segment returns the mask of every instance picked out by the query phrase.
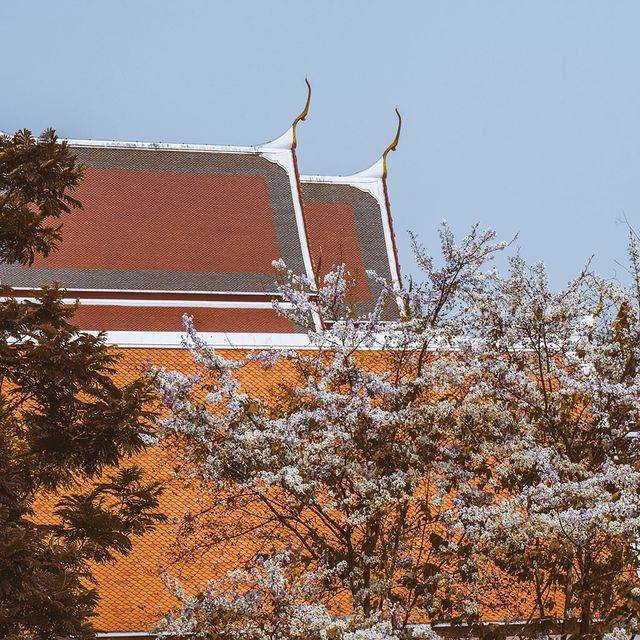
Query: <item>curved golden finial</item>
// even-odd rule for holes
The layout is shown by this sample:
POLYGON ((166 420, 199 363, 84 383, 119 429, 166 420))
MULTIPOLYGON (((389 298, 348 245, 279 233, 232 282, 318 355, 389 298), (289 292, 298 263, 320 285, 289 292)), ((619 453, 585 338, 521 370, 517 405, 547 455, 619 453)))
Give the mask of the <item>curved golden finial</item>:
POLYGON ((305 77, 305 82, 308 90, 306 102, 304 108, 301 113, 297 116, 293 122, 292 127, 292 148, 295 149, 297 144, 296 131, 296 127, 299 122, 305 120, 307 116, 309 111, 310 103, 312 92, 311 86, 309 82, 307 77, 305 77))
POLYGON ((382 156, 383 168, 383 177, 386 177, 387 173, 387 169, 386 160, 387 156, 391 151, 395 151, 399 142, 400 135, 402 126, 402 118, 397 108, 395 110, 398 120, 398 124, 396 134, 391 144, 387 147, 382 156))

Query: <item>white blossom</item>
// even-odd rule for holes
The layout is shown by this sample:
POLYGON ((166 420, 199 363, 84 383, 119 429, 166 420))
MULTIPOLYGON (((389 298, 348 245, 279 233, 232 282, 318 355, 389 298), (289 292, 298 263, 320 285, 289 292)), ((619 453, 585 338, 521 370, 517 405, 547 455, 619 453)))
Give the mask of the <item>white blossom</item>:
MULTIPOLYGON (((358 315, 349 300, 354 280, 341 265, 318 281, 292 273, 281 260, 274 263, 280 281, 275 309, 308 332, 313 351, 267 349, 240 360, 226 359, 202 340, 186 317, 187 345, 200 372, 194 376, 155 369, 156 384, 170 413, 160 421, 160 433, 183 443, 183 473, 199 481, 215 507, 208 518, 197 516, 215 540, 229 539, 247 518, 255 536, 272 536, 274 555, 208 586, 197 598, 181 595, 183 610, 164 624, 171 632, 205 634, 214 627, 222 640, 302 637, 371 640, 395 637, 415 621, 454 619, 476 624, 501 583, 528 595, 509 612, 519 620, 562 620, 616 640, 640 609, 637 546, 640 529, 640 462, 637 435, 640 418, 640 255, 634 242, 629 255, 637 277, 629 291, 585 271, 562 291, 551 291, 543 264, 528 267, 520 257, 511 258, 508 276, 487 268, 487 261, 506 245, 476 228, 458 244, 445 224, 440 233, 443 258, 440 265, 413 241, 425 281, 404 287, 377 280, 383 290, 370 314, 358 315), (267 398, 258 396, 239 382, 247 366, 286 372, 267 398), (329 604, 338 591, 348 603, 348 613, 337 613, 329 604)), ((430 640, 434 631, 425 625, 424 636, 430 640)))

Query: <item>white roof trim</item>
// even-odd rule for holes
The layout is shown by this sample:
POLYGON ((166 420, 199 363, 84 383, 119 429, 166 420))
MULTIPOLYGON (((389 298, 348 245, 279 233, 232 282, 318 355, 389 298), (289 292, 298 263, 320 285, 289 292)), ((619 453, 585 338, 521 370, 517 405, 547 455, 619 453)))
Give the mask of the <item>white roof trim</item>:
POLYGON ((334 183, 345 184, 364 185, 377 182, 383 180, 385 176, 384 171, 384 157, 380 157, 375 163, 366 169, 356 173, 348 175, 335 176, 317 175, 304 175, 300 176, 301 182, 313 182, 334 183))
POLYGON ((306 175, 300 176, 301 182, 306 183, 344 184, 356 187, 374 196, 378 201, 381 206, 384 201, 384 192, 382 184, 382 177, 376 177, 357 174, 349 176, 334 176, 306 175))
MULTIPOLYGON (((318 350, 318 345, 311 342, 307 333, 231 333, 198 331, 198 336, 211 346, 220 349, 240 349, 245 350, 275 348, 280 349, 318 350)), ((183 332, 159 331, 111 331, 101 332, 88 330, 82 332, 93 336, 102 333, 106 336, 106 344, 126 348, 184 348, 183 339, 187 335, 183 332)), ((381 332, 378 340, 366 347, 359 347, 358 351, 378 351, 384 348, 385 333, 381 332)))
POLYGON ((352 178, 356 178, 360 177, 365 178, 373 178, 380 179, 384 178, 384 159, 382 156, 378 161, 368 168, 351 176, 352 178))
MULTIPOLYGON (((186 143, 151 142, 139 141, 126 141, 65 138, 59 139, 72 146, 98 148, 132 148, 152 150, 188 151, 197 152, 253 153, 259 153, 263 150, 277 151, 292 150, 294 130, 291 126, 286 132, 274 140, 258 145, 221 145, 186 143)), ((10 134, 0 130, 0 136, 10 137, 10 134)))
POLYGON ((253 146, 220 145, 184 143, 149 142, 133 141, 94 140, 84 139, 60 138, 71 146, 75 147, 98 148, 109 148, 140 149, 144 150, 220 153, 259 154, 264 151, 275 153, 287 151, 291 151, 291 143, 287 147, 286 142, 289 137, 292 141, 292 129, 273 141, 263 145, 253 146))
POLYGON ((293 147, 294 141, 294 128, 290 127, 286 132, 279 137, 274 140, 267 143, 261 145, 261 149, 266 150, 266 149, 275 150, 286 150, 291 151, 293 147))
MULTIPOLYGON (((248 349, 273 347, 278 348, 290 348, 309 349, 313 348, 306 333, 238 333, 206 332, 197 332, 200 337, 213 347, 224 349, 248 349)), ((128 348, 138 347, 153 348, 179 348, 183 346, 182 340, 185 336, 185 332, 157 331, 106 331, 106 338, 107 344, 128 348)), ((94 331, 85 331, 84 333, 95 335, 100 332, 94 331)))
MULTIPOLYGON (((391 216, 388 206, 387 200, 383 192, 383 196, 381 206, 381 214, 388 259, 394 286, 399 289, 401 287, 399 266, 396 259, 396 253, 393 240, 390 220, 391 216)), ((401 301, 398 296, 398 304, 401 305, 401 301)))
POLYGON ((104 148, 127 148, 164 151, 162 150, 193 152, 211 152, 240 153, 259 153, 261 148, 253 146, 230 146, 201 144, 177 143, 126 141, 92 140, 78 139, 60 139, 75 147, 104 148))
MULTIPOLYGON (((176 307, 199 308, 244 309, 273 309, 273 304, 268 301, 218 301, 204 300, 200 301, 196 300, 168 300, 164 299, 160 300, 146 299, 138 300, 134 299, 100 298, 84 298, 79 301, 82 306, 111 306, 134 307, 176 307)), ((36 302, 36 298, 32 297, 15 297, 18 302, 36 302)), ((78 298, 71 298, 67 297, 62 299, 63 304, 74 304, 78 298)), ((282 307, 287 308, 291 308, 291 303, 281 303, 282 307)))

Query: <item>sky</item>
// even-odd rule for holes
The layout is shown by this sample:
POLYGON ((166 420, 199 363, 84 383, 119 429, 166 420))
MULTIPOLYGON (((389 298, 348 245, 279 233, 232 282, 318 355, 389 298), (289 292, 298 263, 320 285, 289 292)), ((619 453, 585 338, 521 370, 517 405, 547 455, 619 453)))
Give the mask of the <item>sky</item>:
POLYGON ((626 241, 625 219, 640 230, 640 3, 635 0, 256 0, 1 0, 0 5, 0 130, 10 132, 25 127, 37 132, 51 125, 62 137, 242 145, 261 144, 282 135, 305 103, 305 75, 314 86, 310 117, 298 127, 298 159, 302 174, 349 175, 374 164, 395 133, 395 106, 405 120, 398 150, 389 157, 389 190, 403 273, 416 273, 407 231, 415 231, 429 252, 438 252, 438 226, 444 218, 460 236, 474 223, 495 229, 500 239, 518 238, 513 246, 527 261, 545 260, 555 288, 576 275, 593 254, 593 266, 606 277, 623 279, 626 241))

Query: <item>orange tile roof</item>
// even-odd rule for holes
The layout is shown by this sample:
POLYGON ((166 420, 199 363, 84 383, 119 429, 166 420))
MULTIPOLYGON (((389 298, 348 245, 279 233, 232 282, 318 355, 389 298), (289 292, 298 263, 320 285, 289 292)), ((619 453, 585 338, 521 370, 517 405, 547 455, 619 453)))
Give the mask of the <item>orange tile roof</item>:
MULTIPOLYGON (((198 587, 208 578, 221 575, 228 570, 242 565, 257 551, 260 541, 245 537, 189 562, 174 562, 171 551, 179 539, 179 522, 187 511, 198 509, 196 491, 187 487, 185 482, 173 477, 172 470, 176 462, 174 453, 159 446, 133 458, 132 462, 144 468, 148 478, 164 480, 165 488, 160 508, 168 517, 168 522, 141 538, 134 540, 134 547, 130 555, 121 557, 115 563, 95 566, 94 572, 101 598, 95 625, 99 630, 115 632, 122 631, 142 631, 150 629, 176 602, 169 593, 161 578, 162 569, 166 568, 169 575, 180 577, 187 587, 198 587)), ((133 348, 124 350, 117 377, 120 383, 124 383, 140 375, 149 363, 187 373, 194 372, 196 367, 185 349, 153 349, 133 348)), ((281 381, 281 374, 276 368, 266 371, 250 363, 240 374, 241 381, 254 393, 264 396, 281 381)), ((225 350, 225 356, 231 358, 245 356, 243 351, 225 350)))
MULTIPOLYGON (((200 587, 208 578, 220 577, 229 569, 241 567, 265 544, 265 540, 251 534, 243 535, 214 549, 189 556, 192 541, 183 547, 180 526, 186 512, 196 513, 204 505, 195 488, 173 476, 172 471, 177 462, 175 453, 159 445, 137 456, 131 461, 145 469, 148 479, 160 479, 166 483, 160 509, 168 516, 168 523, 158 526, 156 530, 134 541, 133 552, 110 564, 95 566, 94 571, 100 597, 98 615, 94 622, 98 630, 112 632, 132 632, 149 630, 171 608, 177 604, 165 586, 161 576, 164 568, 171 577, 179 577, 187 589, 200 587), (180 560, 176 560, 176 550, 182 553, 180 560)), ((158 349, 130 348, 122 351, 122 358, 117 376, 119 382, 124 383, 140 375, 149 363, 187 373, 194 372, 196 367, 185 349, 158 349)), ((518 613, 525 616, 531 597, 500 575, 495 575, 495 588, 485 598, 483 619, 498 620, 508 611, 513 617, 518 613)), ((283 371, 277 367, 266 371, 253 363, 239 371, 240 382, 251 392, 266 398, 270 391, 282 381, 283 371)), ((386 354, 379 352, 364 354, 369 363, 377 369, 386 354)), ((224 350, 226 358, 242 357, 247 352, 238 350, 224 350)), ((208 533, 204 531, 202 543, 206 543, 208 533)))

